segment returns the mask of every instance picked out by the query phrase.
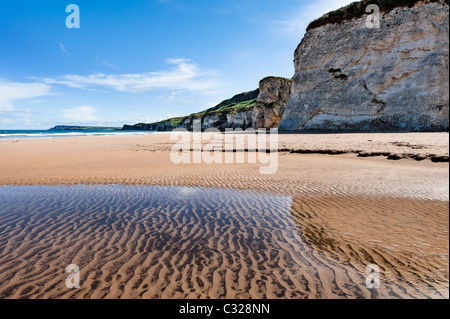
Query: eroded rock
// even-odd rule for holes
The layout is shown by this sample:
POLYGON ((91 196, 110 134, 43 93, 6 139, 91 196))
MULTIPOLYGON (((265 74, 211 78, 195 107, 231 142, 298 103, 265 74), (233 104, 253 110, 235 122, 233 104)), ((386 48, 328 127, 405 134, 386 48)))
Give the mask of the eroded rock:
POLYGON ((290 100, 286 107, 280 127, 280 130, 341 131, 446 131, 449 127, 449 8, 445 3, 418 3, 412 7, 397 8, 381 16, 381 29, 371 29, 366 26, 367 15, 335 24, 328 24, 309 30, 295 52, 295 72, 290 100))
POLYGON ((260 81, 259 87, 260 91, 254 110, 253 128, 276 128, 280 125, 285 108, 289 100, 291 91, 292 80, 279 77, 267 77, 260 81))

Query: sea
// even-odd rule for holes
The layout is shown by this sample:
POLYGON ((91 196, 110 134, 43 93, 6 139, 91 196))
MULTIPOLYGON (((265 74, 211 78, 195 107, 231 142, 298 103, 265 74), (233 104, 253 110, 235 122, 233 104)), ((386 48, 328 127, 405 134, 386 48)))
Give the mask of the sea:
POLYGON ((0 141, 7 140, 18 140, 31 139, 54 138, 68 137, 91 136, 124 136, 145 135, 157 133, 158 132, 152 131, 131 131, 109 130, 82 130, 84 131, 76 130, 61 131, 55 130, 0 130, 0 141))

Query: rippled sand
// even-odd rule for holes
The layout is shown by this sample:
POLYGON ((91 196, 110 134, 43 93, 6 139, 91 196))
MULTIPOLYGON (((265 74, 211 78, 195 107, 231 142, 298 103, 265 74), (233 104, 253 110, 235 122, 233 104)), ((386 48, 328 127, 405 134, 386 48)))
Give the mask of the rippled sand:
POLYGON ((195 164, 177 165, 171 162, 169 151, 173 143, 167 134, 141 137, 99 137, 0 142, 0 184, 17 186, 0 186, 0 298, 334 298, 448 298, 449 269, 449 163, 435 163, 431 160, 413 161, 410 156, 398 161, 388 161, 385 156, 360 157, 354 152, 408 154, 432 158, 448 156, 448 133, 427 134, 280 135, 280 147, 300 152, 279 152, 279 168, 275 175, 260 175, 261 164, 195 164), (82 285, 77 291, 65 288, 65 267, 73 262, 81 267, 82 285), (365 267, 373 262, 381 267, 381 290, 368 290, 365 285, 365 267), (327 150, 346 151, 340 155, 304 155, 302 150, 327 150), (103 186, 69 186, 78 184, 103 186))
POLYGON ((429 298, 448 298, 449 269, 449 209, 448 200, 429 200, 405 197, 313 195, 306 196, 225 189, 151 186, 0 186, 0 298, 429 298), (374 263, 381 267, 381 289, 371 290, 365 287, 365 266, 374 263), (66 266, 73 263, 81 267, 81 289, 70 290, 65 287, 66 266))

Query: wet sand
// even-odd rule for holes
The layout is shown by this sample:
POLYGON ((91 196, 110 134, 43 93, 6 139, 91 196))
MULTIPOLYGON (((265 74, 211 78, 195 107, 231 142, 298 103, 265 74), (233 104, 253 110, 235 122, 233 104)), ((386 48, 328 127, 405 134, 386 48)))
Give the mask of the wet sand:
MULTIPOLYGON (((407 159, 392 162, 384 157, 363 158, 354 153, 327 155, 280 153, 278 174, 259 175, 260 164, 171 164, 168 151, 172 144, 166 135, 128 137, 90 137, 0 142, 0 186, 0 193, 0 298, 346 298, 448 298, 449 239, 449 164, 407 159), (71 263, 79 264, 82 276, 82 288, 69 291, 65 286, 65 267, 71 263), (370 290, 365 287, 365 266, 374 263, 381 267, 382 290, 370 290), (23 185, 67 185, 61 187, 23 185), (79 184, 104 186, 66 186, 79 184)), ((393 152, 397 147, 392 140, 407 146, 409 135, 388 136, 355 136, 355 150, 393 152), (368 139, 376 142, 378 149, 356 147, 368 139)), ((448 154, 448 139, 445 145, 442 134, 419 137, 432 148, 427 153, 441 156, 448 154)), ((304 148, 302 136, 281 136, 279 147, 304 148)), ((348 137, 342 136, 343 144, 335 143, 333 149, 353 148, 348 137)))
POLYGON ((51 186, 0 187, 0 298, 246 298, 448 298, 448 228, 442 226, 448 221, 448 203, 398 199, 381 199, 353 198, 345 200, 333 197, 288 197, 275 194, 245 191, 180 187, 92 186, 57 187, 51 186), (381 288, 377 290, 366 289, 365 280, 365 266, 376 263, 381 269, 381 288), (76 263, 80 268, 80 289, 69 290, 65 286, 65 266, 76 263))
MULTIPOLYGON (((306 194, 347 196, 351 194, 373 196, 403 196, 432 199, 448 200, 448 184, 449 168, 448 163, 434 163, 430 160, 416 161, 408 158, 397 161, 387 160, 386 156, 360 157, 352 152, 338 155, 304 154, 285 152, 279 152, 279 169, 275 175, 260 175, 260 168, 268 164, 173 164, 168 153, 175 142, 170 140, 170 134, 155 134, 155 135, 123 137, 83 137, 12 141, 0 141, 0 185, 61 185, 94 184, 159 185, 252 189, 284 193, 288 195, 306 194)), ((341 135, 279 135, 279 148, 327 150, 331 143, 334 150, 359 149, 365 152, 394 152, 398 147, 391 142, 410 143, 414 139, 430 148, 425 152, 439 156, 448 156, 448 133, 414 133, 410 134, 356 134, 353 141, 351 134, 341 135)), ((423 154, 424 149, 416 149, 417 154, 423 154)))

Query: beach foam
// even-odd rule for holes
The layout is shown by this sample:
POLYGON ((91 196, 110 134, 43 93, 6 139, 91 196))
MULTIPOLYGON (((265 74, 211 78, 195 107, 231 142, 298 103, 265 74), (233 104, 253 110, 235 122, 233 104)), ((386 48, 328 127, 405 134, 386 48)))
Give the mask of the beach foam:
POLYGON ((158 132, 146 131, 138 131, 134 132, 124 131, 62 131, 25 131, 0 131, 0 141, 5 140, 19 140, 32 139, 53 138, 72 137, 95 136, 132 136, 154 134, 158 132))

